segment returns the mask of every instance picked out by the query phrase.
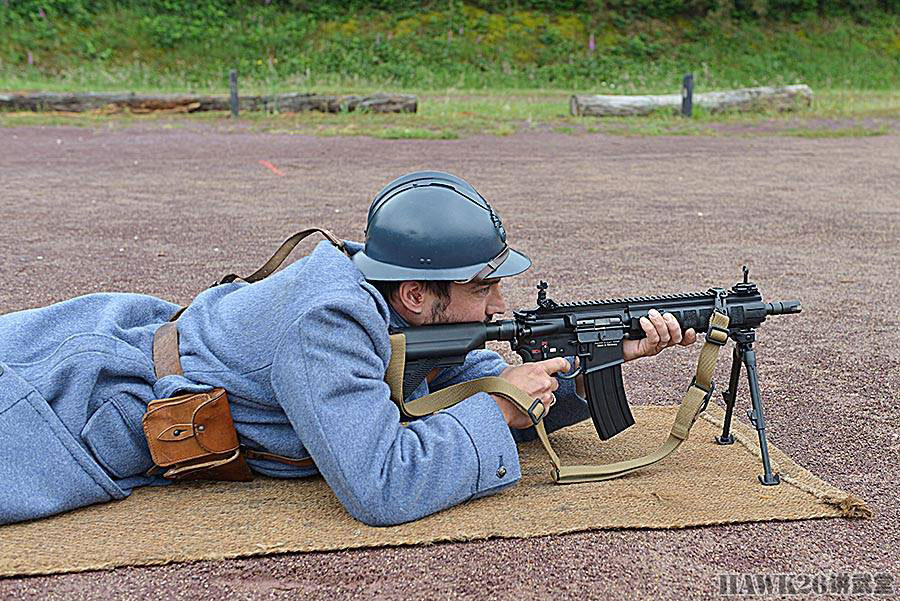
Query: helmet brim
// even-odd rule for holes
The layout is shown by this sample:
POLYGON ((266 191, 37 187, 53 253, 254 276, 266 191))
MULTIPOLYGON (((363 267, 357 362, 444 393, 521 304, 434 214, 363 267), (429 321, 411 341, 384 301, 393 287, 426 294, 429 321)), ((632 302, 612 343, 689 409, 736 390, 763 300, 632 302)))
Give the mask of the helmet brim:
POLYGON ((532 264, 531 260, 525 255, 520 252, 510 248, 509 253, 505 261, 493 272, 485 276, 485 279, 491 279, 508 277, 520 274, 530 268, 532 264))
MULTIPOLYGON (((383 281, 426 280, 437 281, 463 281, 471 278, 482 270, 485 264, 481 264, 445 269, 418 269, 388 264, 372 259, 366 255, 363 250, 353 254, 352 261, 357 268, 368 280, 383 281)), ((507 258, 495 271, 487 275, 485 279, 492 279, 508 277, 520 274, 530 268, 532 262, 527 256, 520 252, 510 248, 507 258)))

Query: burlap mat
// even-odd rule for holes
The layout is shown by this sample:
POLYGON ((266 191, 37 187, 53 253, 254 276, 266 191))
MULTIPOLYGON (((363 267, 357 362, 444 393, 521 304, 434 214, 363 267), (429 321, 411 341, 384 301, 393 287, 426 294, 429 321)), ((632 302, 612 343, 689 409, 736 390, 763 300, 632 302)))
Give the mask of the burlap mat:
MULTIPOLYGON (((292 481, 264 479, 238 484, 198 483, 139 489, 124 501, 95 506, 45 520, 0 527, 0 576, 57 573, 137 565, 279 553, 479 539, 494 537, 528 537, 602 528, 669 528, 753 521, 792 520, 827 517, 867 517, 872 514, 864 502, 816 478, 770 444, 773 463, 783 475, 783 485, 763 488, 755 477, 761 470, 755 431, 736 423, 737 444, 718 447, 712 438, 720 429, 722 411, 712 405, 693 428, 690 439, 669 458, 636 474, 608 482, 557 486, 550 481, 548 461, 537 441, 520 447, 523 481, 502 494, 470 502, 413 523, 387 528, 370 528, 350 518, 321 478, 292 481)), ((550 436, 565 463, 607 462, 640 455, 662 442, 674 418, 674 407, 633 407, 638 425, 602 445, 589 421, 550 436)))

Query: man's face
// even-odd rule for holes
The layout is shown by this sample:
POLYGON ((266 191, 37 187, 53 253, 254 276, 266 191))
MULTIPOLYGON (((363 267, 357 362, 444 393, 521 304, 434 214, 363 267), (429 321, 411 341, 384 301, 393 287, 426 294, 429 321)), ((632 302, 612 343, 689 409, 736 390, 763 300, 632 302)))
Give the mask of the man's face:
POLYGON ((450 283, 450 299, 438 297, 430 291, 425 292, 430 296, 430 314, 426 323, 432 324, 441 323, 457 323, 467 321, 481 321, 488 322, 497 314, 506 312, 506 302, 500 289, 500 279, 480 280, 466 284, 450 283))
POLYGON ((466 284, 451 283, 449 291, 450 295, 449 299, 439 297, 430 291, 426 290, 427 300, 426 306, 430 307, 425 324, 432 324, 470 322, 478 321, 489 322, 495 314, 502 314, 508 309, 501 291, 500 279, 476 280, 466 284))
POLYGON ((504 313, 508 308, 501 292, 499 279, 478 280, 465 284, 449 283, 449 296, 437 294, 419 281, 405 281, 391 296, 389 301, 394 309, 411 325, 416 326, 434 324, 468 322, 487 322, 496 314, 504 313))

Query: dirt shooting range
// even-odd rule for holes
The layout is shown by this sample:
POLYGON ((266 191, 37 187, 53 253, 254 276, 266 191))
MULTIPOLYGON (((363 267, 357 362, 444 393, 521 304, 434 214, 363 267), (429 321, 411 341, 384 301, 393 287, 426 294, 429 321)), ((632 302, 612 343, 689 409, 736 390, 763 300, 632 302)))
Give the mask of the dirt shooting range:
POLYGON ((900 18, 895 0, 597 2, 593 0, 438 1, 350 0, 125 1, 12 0, 0 3, 0 475, 0 598, 490 599, 896 598, 900 588, 897 411, 900 377, 896 305, 881 290, 896 278, 900 216, 900 18), (563 357, 569 372, 548 367, 563 357))

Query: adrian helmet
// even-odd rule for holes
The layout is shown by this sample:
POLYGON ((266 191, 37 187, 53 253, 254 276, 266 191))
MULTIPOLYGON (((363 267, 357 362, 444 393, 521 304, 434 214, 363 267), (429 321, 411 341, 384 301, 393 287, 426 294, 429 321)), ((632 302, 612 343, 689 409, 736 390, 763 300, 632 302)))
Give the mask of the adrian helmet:
POLYGON ((396 179, 383 188, 374 199, 368 211, 364 250, 353 255, 354 263, 367 279, 386 281, 417 280, 439 280, 465 283, 476 279, 499 278, 520 274, 531 266, 530 258, 508 246, 506 232, 499 216, 486 200, 466 181, 451 174, 434 171, 417 171, 396 179))

